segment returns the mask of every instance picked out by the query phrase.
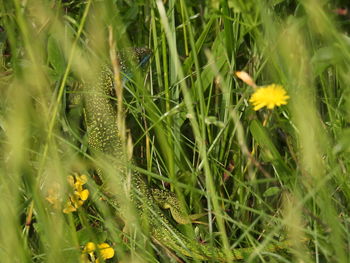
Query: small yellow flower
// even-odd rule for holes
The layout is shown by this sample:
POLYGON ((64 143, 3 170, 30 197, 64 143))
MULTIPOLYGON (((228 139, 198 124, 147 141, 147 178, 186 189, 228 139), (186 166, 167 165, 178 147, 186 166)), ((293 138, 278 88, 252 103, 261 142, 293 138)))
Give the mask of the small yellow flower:
POLYGON ((67 214, 73 212, 74 212, 78 209, 74 206, 73 206, 71 201, 67 201, 67 202, 63 210, 63 212, 67 214))
POLYGON ((107 259, 115 257, 114 256, 114 249, 110 247, 110 245, 106 243, 101 243, 103 244, 99 244, 98 246, 100 253, 100 254, 103 259, 107 259))
POLYGON ((76 191, 75 194, 77 194, 82 201, 88 200, 87 199, 89 195, 89 190, 85 189, 81 191, 76 191))
POLYGON ((60 207, 60 185, 56 182, 57 183, 53 183, 47 191, 46 200, 51 204, 54 209, 59 209, 60 207))
POLYGON ((88 254, 94 252, 96 250, 96 246, 95 243, 91 242, 88 242, 85 246, 83 250, 83 253, 87 253, 88 254))
POLYGON ((256 89, 256 90, 252 95, 249 101, 253 104, 254 108, 255 112, 256 111, 266 106, 268 109, 272 109, 276 106, 284 105, 287 104, 287 99, 289 99, 289 97, 284 89, 281 85, 273 84, 270 85, 260 87, 256 89))
POLYGON ((87 177, 88 176, 84 175, 79 176, 78 174, 74 174, 74 178, 73 176, 68 176, 67 179, 68 183, 74 188, 74 193, 69 195, 69 199, 66 204, 64 209, 63 210, 64 213, 68 213, 76 211, 79 207, 83 205, 84 201, 86 201, 89 195, 89 190, 83 188, 83 185, 87 183, 87 177))
POLYGON ((92 242, 88 242, 85 246, 82 252, 81 258, 81 262, 86 263, 90 262, 99 263, 101 258, 104 260, 109 259, 114 257, 114 250, 110 245, 106 243, 102 243, 96 246, 96 244, 92 242), (97 251, 98 249, 98 253, 94 253, 97 251), (101 257, 99 259, 98 255, 99 256, 101 257))

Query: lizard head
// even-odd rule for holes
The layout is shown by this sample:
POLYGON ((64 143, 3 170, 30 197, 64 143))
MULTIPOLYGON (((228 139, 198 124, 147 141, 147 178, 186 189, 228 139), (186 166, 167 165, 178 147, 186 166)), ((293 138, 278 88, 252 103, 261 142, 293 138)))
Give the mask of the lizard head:
POLYGON ((137 67, 135 68, 143 67, 145 66, 151 57, 152 52, 151 49, 144 47, 135 47, 137 48, 132 48, 124 49, 119 52, 118 51, 118 55, 121 71, 125 74, 129 74, 131 70, 130 69, 133 65, 137 67))

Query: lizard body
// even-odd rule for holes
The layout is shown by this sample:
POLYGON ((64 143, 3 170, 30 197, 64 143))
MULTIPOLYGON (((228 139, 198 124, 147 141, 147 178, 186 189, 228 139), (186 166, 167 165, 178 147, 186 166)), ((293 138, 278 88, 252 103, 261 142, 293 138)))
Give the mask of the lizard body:
MULTIPOLYGON (((84 93, 84 109, 86 121, 89 148, 92 152, 101 153, 109 156, 118 161, 115 165, 119 171, 121 183, 126 181, 127 167, 120 164, 129 162, 124 152, 117 125, 117 115, 116 108, 113 104, 110 98, 110 91, 113 86, 113 74, 106 69, 104 69, 100 77, 99 84, 87 87, 84 93)), ((176 251, 179 251, 184 254, 199 259, 207 259, 213 257, 206 254, 201 245, 188 240, 175 228, 168 221, 163 214, 153 196, 152 191, 147 185, 140 174, 132 170, 131 183, 132 190, 131 199, 140 217, 147 221, 150 231, 151 236, 158 242, 176 251), (175 236, 180 238, 180 240, 174 239, 175 236)), ((157 191, 156 194, 162 193, 157 191)))
MULTIPOLYGON (((174 251, 179 252, 186 256, 199 260, 215 260, 226 261, 225 255, 219 250, 189 239, 177 230, 166 218, 160 208, 170 208, 173 216, 176 221, 180 223, 189 223, 187 218, 182 215, 179 209, 175 208, 170 204, 174 197, 169 195, 162 190, 151 190, 137 171, 133 170, 130 178, 131 190, 131 201, 136 209, 138 214, 148 225, 151 237, 157 242, 174 251)), ((99 77, 98 81, 93 85, 85 85, 83 94, 84 108, 88 138, 88 146, 91 152, 101 154, 111 158, 113 166, 117 171, 119 178, 120 184, 125 184, 127 180, 127 163, 129 162, 124 150, 118 129, 117 118, 117 110, 111 99, 111 91, 114 87, 113 76, 112 72, 108 69, 104 69, 99 77)), ((254 248, 244 248, 242 249, 235 249, 231 252, 233 256, 232 260, 242 259, 248 254, 252 252, 254 248)), ((265 250, 273 251, 277 249, 274 245, 269 248, 265 248, 265 250)))

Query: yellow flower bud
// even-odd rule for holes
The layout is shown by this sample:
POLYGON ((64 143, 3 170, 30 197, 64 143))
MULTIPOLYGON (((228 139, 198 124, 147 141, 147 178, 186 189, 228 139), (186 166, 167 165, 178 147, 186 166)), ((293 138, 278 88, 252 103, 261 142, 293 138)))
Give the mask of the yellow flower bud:
POLYGON ((256 87, 256 85, 254 81, 248 73, 244 71, 239 71, 235 72, 236 76, 248 85, 254 87, 256 87))

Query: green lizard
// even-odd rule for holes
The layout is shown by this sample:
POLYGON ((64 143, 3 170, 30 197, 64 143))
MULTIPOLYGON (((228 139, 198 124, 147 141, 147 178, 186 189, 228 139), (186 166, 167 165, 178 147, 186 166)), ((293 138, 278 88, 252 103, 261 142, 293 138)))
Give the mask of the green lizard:
MULTIPOLYGON (((157 242, 178 253, 199 260, 216 260, 225 261, 226 257, 219 249, 213 248, 187 238, 174 227, 167 219, 160 208, 170 208, 173 217, 179 223, 189 223, 189 218, 184 215, 178 207, 178 203, 174 195, 164 190, 157 189, 153 190, 146 184, 141 175, 136 170, 131 170, 130 184, 131 188, 130 198, 138 214, 142 221, 147 223, 151 237, 157 242)), ((111 91, 114 87, 113 74, 109 69, 104 68, 95 84, 88 84, 83 87, 83 101, 86 125, 88 137, 88 146, 92 154, 102 155, 111 160, 113 167, 118 175, 118 182, 122 185, 128 183, 128 159, 126 154, 119 134, 117 120, 117 111, 115 105, 111 99, 111 91)), ((231 252, 233 256, 232 260, 237 260, 242 259, 253 251, 253 248, 244 248, 242 249, 235 249, 231 252)), ((275 245, 264 249, 271 251, 276 250, 275 245)), ((103 170, 98 172, 103 176, 103 170)), ((143 53, 142 48, 138 52, 143 53)))

